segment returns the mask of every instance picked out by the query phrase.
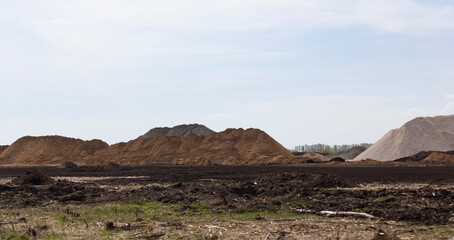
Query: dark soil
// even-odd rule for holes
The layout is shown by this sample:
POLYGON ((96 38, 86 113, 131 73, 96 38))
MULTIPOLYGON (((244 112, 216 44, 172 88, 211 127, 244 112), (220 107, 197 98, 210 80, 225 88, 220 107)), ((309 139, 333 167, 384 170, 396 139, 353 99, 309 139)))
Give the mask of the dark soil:
POLYGON ((11 183, 17 185, 49 185, 55 183, 55 180, 42 173, 41 171, 34 169, 36 170, 27 171, 24 175, 12 180, 11 183))
MULTIPOLYGON (((421 151, 411 156, 400 158, 393 161, 395 162, 419 162, 423 160, 433 153, 435 151, 421 151)), ((447 152, 442 152, 450 155, 454 155, 454 151, 445 151, 447 152)))
MULTIPOLYGON (((162 172, 161 176, 168 175, 171 180, 163 181, 156 181, 154 175, 142 179, 134 184, 143 184, 134 189, 119 190, 115 187, 99 187, 97 183, 77 183, 59 180, 50 185, 37 186, 31 185, 0 185, 0 207, 6 208, 31 206, 47 204, 54 202, 72 202, 80 204, 111 202, 132 202, 155 201, 166 203, 178 204, 179 210, 192 212, 201 210, 197 206, 210 209, 216 212, 248 212, 260 210, 272 211, 290 207, 303 208, 308 210, 357 211, 368 213, 385 220, 406 221, 424 224, 446 224, 452 221, 454 210, 454 189, 450 186, 435 189, 432 184, 425 187, 412 189, 376 189, 366 190, 355 188, 350 188, 361 182, 351 178, 325 173, 300 173, 294 172, 274 173, 263 173, 252 179, 231 179, 213 178, 201 179, 198 172, 193 173, 200 178, 190 181, 174 181, 179 172, 162 172), (161 182, 166 184, 152 184, 161 182)), ((102 181, 103 184, 127 185, 131 183, 130 179, 116 178, 112 181, 102 181)))
POLYGON ((30 171, 34 169, 39 169, 45 174, 49 176, 85 177, 128 176, 145 176, 145 179, 114 179, 116 184, 127 184, 133 181, 141 182, 145 180, 149 182, 191 182, 209 179, 239 181, 251 181, 264 175, 274 175, 287 172, 302 173, 326 173, 333 174, 354 180, 361 183, 370 183, 374 182, 387 183, 429 183, 435 180, 442 180, 443 183, 454 183, 454 165, 438 166, 430 166, 420 165, 416 166, 400 165, 330 165, 314 164, 312 165, 271 165, 225 166, 217 165, 203 166, 163 165, 133 166, 121 166, 121 171, 115 170, 106 170, 107 166, 78 166, 74 168, 48 167, 0 167, 0 177, 15 177, 23 175, 26 171, 30 171))

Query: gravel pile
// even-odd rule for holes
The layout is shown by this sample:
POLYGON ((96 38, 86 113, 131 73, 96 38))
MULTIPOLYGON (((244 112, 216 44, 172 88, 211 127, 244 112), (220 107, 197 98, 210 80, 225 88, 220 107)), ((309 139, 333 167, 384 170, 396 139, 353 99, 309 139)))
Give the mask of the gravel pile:
POLYGON ((210 129, 203 125, 195 124, 187 124, 189 125, 183 124, 185 125, 179 125, 171 128, 167 127, 162 127, 154 128, 150 130, 145 134, 139 137, 147 137, 168 136, 187 136, 193 134, 200 136, 206 136, 215 133, 214 131, 210 129))
POLYGON ((413 155, 421 151, 447 151, 454 150, 454 115, 447 116, 425 117, 416 118, 404 124, 401 128, 397 129, 391 130, 372 146, 355 158, 354 160, 371 159, 382 161, 389 161, 413 155))

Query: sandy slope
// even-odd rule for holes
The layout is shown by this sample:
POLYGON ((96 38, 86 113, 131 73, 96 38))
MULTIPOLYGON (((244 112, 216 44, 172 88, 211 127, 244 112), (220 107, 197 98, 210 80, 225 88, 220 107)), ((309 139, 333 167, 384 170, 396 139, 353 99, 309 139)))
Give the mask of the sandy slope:
POLYGON ((401 128, 392 130, 386 134, 372 146, 355 158, 354 160, 371 159, 382 161, 390 161, 415 154, 421 151, 449 151, 454 149, 454 115, 447 116, 416 118, 404 124, 401 128))

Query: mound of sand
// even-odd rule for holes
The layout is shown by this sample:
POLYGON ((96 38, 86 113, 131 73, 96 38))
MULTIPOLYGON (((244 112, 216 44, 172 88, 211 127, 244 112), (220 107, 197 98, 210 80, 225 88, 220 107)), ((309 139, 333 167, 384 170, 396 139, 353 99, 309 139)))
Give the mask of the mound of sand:
POLYGON ((38 170, 31 170, 33 171, 29 171, 24 175, 19 177, 12 180, 11 183, 17 185, 48 185, 52 184, 56 182, 55 179, 49 177, 38 170))
POLYGON ((213 134, 215 132, 203 125, 195 124, 190 124, 186 125, 179 125, 171 128, 167 127, 164 127, 154 128, 150 130, 145 134, 139 137, 147 137, 168 136, 187 136, 193 134, 200 136, 205 136, 213 134))
POLYGON ((345 151, 334 154, 330 154, 328 157, 332 159, 338 157, 342 158, 346 160, 351 160, 355 159, 358 155, 365 151, 368 148, 361 146, 356 146, 354 147, 349 149, 345 151))
POLYGON ((447 151, 454 150, 454 115, 450 115, 448 116, 444 116, 417 118, 410 121, 403 125, 401 128, 392 130, 385 135, 378 141, 364 152, 357 156, 354 160, 360 160, 369 158, 380 161, 388 161, 413 155, 421 151, 447 151))
POLYGON ((454 163, 454 155, 449 154, 445 153, 437 152, 433 152, 427 157, 423 160, 423 162, 430 163, 454 163))
POLYGON ((92 155, 97 151, 107 148, 108 144, 100 140, 83 141, 83 140, 58 136, 51 136, 35 137, 27 136, 21 138, 16 141, 0 154, 0 165, 60 165, 67 161, 72 161, 78 164, 84 158, 92 155))
POLYGON ((294 158, 291 152, 290 152, 263 131, 256 129, 228 129, 224 131, 206 136, 189 135, 187 136, 164 136, 140 138, 124 143, 115 144, 108 148, 96 152, 93 156, 93 162, 100 164, 105 164, 109 162, 113 162, 123 165, 148 164, 172 164, 199 165, 218 164, 227 165, 258 164, 291 163, 294 158))

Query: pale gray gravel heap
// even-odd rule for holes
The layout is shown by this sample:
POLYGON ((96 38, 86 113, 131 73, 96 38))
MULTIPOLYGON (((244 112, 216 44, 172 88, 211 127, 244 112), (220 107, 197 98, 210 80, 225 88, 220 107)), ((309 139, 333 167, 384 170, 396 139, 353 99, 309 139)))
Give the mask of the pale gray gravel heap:
POLYGON ((454 150, 454 115, 449 115, 447 116, 425 117, 416 118, 404 124, 401 128, 391 130, 380 139, 373 145, 354 159, 355 160, 371 159, 381 161, 391 161, 396 159, 413 155, 421 151, 449 151, 454 150))
POLYGON ((199 136, 206 136, 215 133, 214 131, 210 129, 203 125, 197 124, 182 124, 184 125, 179 125, 171 128, 167 127, 162 127, 154 128, 149 131, 145 134, 139 137, 144 137, 165 136, 186 136, 191 134, 195 134, 199 136))

